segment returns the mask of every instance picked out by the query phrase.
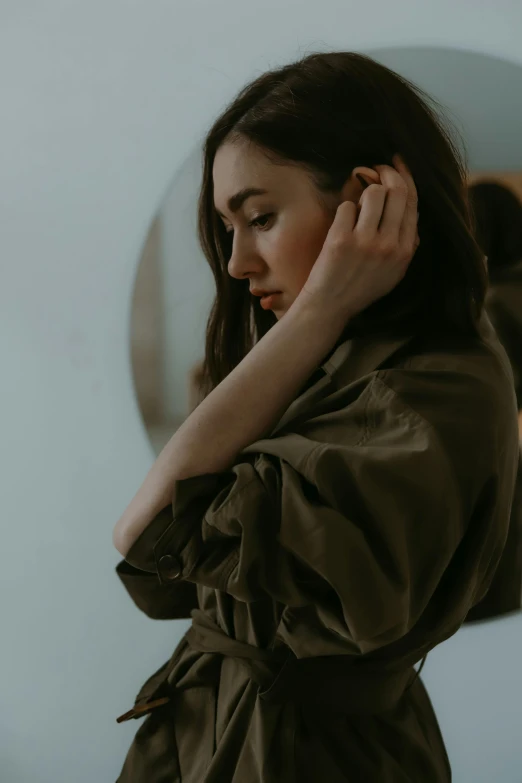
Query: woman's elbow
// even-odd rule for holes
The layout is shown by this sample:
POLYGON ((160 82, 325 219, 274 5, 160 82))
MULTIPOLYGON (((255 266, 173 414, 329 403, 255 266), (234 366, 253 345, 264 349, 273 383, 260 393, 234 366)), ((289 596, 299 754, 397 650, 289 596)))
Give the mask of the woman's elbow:
POLYGON ((132 541, 129 540, 129 536, 125 532, 122 527, 121 520, 114 526, 112 537, 113 544, 116 549, 123 558, 125 558, 132 545, 132 541))

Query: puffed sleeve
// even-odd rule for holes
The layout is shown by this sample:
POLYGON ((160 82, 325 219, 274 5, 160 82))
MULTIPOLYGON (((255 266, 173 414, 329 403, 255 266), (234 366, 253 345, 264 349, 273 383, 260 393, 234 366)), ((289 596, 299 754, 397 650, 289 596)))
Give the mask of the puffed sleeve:
MULTIPOLYGON (((477 429, 477 407, 467 405, 469 391, 459 378, 454 382, 465 400, 457 418, 436 392, 435 405, 442 409, 440 429, 414 410, 382 378, 376 375, 357 401, 304 423, 295 431, 256 442, 227 473, 202 475, 178 481, 174 491, 172 521, 139 538, 126 557, 135 567, 158 575, 162 584, 190 582, 226 592, 240 601, 249 602, 268 596, 292 608, 314 604, 320 619, 354 642, 363 653, 400 639, 418 620, 436 593, 446 595, 451 581, 451 602, 462 615, 482 595, 499 559, 507 532, 507 517, 490 524, 499 489, 498 421, 477 429), (476 521, 468 546, 464 542, 472 519, 476 521), (462 470, 461 459, 469 462, 462 470)), ((502 489, 512 492, 514 475, 502 489)))
MULTIPOLYGON (((165 584, 160 581, 158 574, 149 572, 136 568, 124 559, 118 563, 115 570, 123 585, 137 607, 152 619, 190 619, 192 609, 198 608, 197 588, 194 583, 183 581, 172 581, 165 584)), ((158 529, 163 529, 173 521, 171 504, 159 512, 153 521, 148 527, 140 542, 141 547, 147 547, 153 536, 157 535, 158 529)))

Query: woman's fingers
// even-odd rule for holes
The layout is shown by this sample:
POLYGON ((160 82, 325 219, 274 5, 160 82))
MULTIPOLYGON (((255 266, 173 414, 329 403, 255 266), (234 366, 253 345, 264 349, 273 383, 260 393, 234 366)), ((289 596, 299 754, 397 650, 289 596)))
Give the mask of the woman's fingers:
POLYGON ((381 221, 379 225, 379 234, 388 241, 393 244, 398 244, 400 236, 401 226, 404 216, 407 204, 408 194, 408 187, 402 176, 393 168, 389 166, 382 165, 375 167, 379 174, 382 182, 386 189, 386 198, 381 221))
POLYGON ((419 239, 417 230, 418 222, 418 195, 414 180, 407 166, 399 155, 395 155, 393 160, 398 172, 405 182, 407 186, 408 195, 406 207, 401 225, 399 243, 406 248, 416 247, 419 243, 419 239))
POLYGON ((360 209, 357 220, 356 230, 357 234, 371 238, 377 233, 382 215, 386 197, 386 188, 384 185, 370 184, 364 191, 360 200, 360 209))
POLYGON ((385 252, 410 260, 420 241, 417 230, 418 218, 417 206, 418 202, 416 186, 408 168, 400 156, 395 154, 393 161, 396 168, 386 165, 378 165, 374 167, 380 178, 380 184, 371 184, 364 190, 359 203, 357 221, 355 232, 364 243, 371 243, 385 252))

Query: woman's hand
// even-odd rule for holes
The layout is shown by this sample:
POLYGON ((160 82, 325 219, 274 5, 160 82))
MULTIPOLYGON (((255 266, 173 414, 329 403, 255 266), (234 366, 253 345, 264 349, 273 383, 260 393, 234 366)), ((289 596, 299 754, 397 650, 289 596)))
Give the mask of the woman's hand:
POLYGON ((417 230, 418 216, 416 187, 408 168, 397 154, 393 159, 395 168, 385 165, 374 167, 380 177, 380 184, 371 184, 364 191, 358 205, 351 201, 343 201, 339 206, 321 251, 298 298, 309 298, 329 309, 334 308, 336 313, 343 313, 349 319, 391 291, 403 278, 420 242, 417 230))

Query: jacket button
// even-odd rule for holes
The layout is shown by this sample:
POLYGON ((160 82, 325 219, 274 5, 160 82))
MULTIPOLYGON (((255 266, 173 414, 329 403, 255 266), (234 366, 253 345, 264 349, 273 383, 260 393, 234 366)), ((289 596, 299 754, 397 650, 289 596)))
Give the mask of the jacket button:
POLYGON ((182 570, 178 559, 171 555, 164 555, 159 559, 158 566, 161 576, 168 580, 173 580, 179 578, 182 570))

